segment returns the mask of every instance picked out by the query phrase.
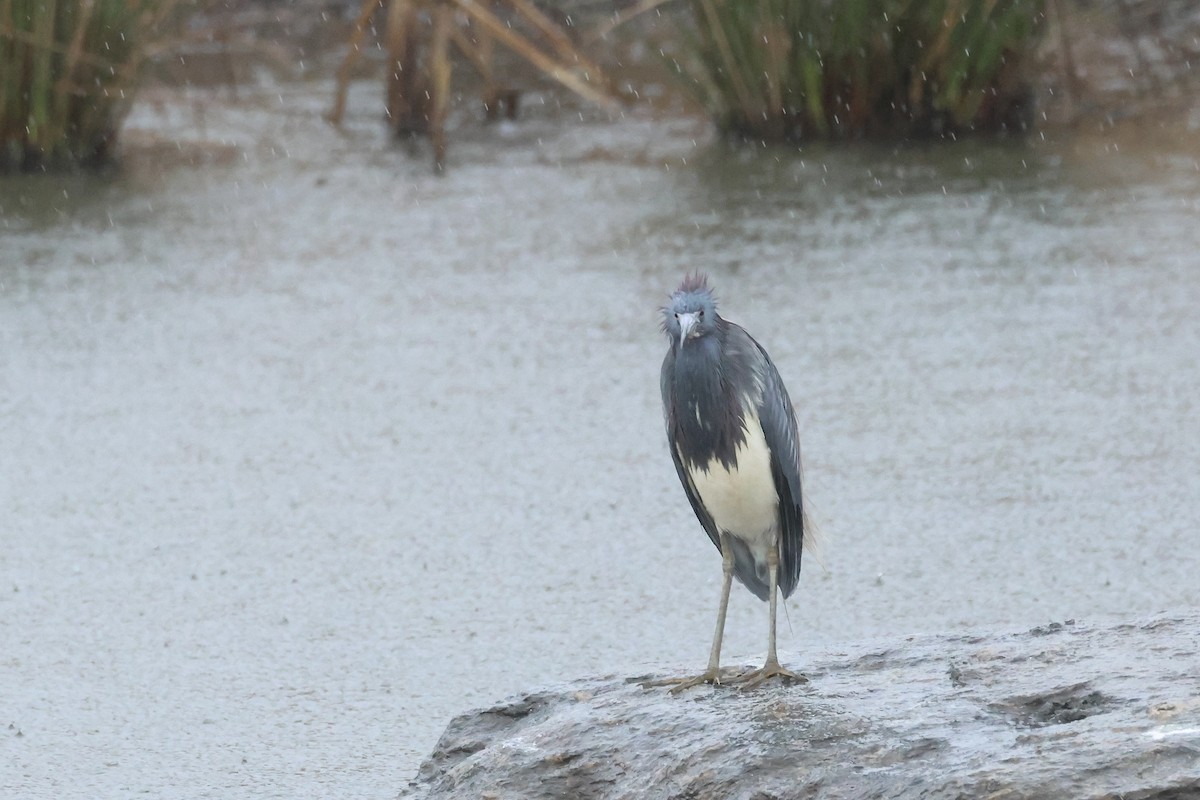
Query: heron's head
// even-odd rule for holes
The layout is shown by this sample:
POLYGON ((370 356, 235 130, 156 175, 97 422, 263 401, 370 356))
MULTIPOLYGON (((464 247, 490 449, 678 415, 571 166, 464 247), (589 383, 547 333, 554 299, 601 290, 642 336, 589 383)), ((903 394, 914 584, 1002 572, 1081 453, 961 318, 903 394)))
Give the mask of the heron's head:
POLYGON ((685 278, 679 287, 672 295, 670 301, 663 309, 662 329, 674 345, 683 346, 690 341, 702 339, 716 331, 719 318, 716 309, 716 300, 704 274, 694 273, 685 278))

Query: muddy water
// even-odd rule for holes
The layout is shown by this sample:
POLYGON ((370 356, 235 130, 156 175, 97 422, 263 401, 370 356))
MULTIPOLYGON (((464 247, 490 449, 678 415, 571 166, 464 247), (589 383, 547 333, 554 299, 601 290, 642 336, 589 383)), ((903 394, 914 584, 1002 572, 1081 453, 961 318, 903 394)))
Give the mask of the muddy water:
MULTIPOLYGON (((696 669, 706 656, 719 586, 719 559, 687 509, 662 440, 656 372, 663 350, 654 309, 686 269, 712 272, 727 316, 743 323, 770 349, 799 408, 813 506, 825 532, 824 569, 810 561, 780 636, 786 662, 803 669, 806 649, 860 637, 1140 613, 1200 603, 1199 493, 1200 177, 1195 154, 1097 138, 1080 145, 963 144, 942 148, 721 151, 692 120, 569 124, 538 117, 485 134, 470 126, 455 139, 453 169, 443 180, 379 139, 374 86, 351 105, 359 114, 339 136, 318 121, 328 96, 299 86, 231 103, 196 94, 146 97, 129 125, 127 171, 118 177, 0 180, 0 790, 19 797, 167 796, 393 797, 454 711, 560 678, 667 663, 696 669)), ((730 607, 728 658, 756 661, 765 646, 765 607, 740 590, 730 607)))

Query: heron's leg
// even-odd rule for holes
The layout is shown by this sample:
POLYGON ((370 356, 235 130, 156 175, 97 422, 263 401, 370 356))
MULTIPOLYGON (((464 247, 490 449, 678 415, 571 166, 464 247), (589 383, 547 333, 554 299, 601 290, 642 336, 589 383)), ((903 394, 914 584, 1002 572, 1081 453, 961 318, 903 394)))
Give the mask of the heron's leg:
POLYGON ((715 631, 707 669, 701 675, 690 678, 677 678, 646 682, 642 685, 649 686, 673 685, 671 692, 677 693, 691 687, 704 683, 720 684, 723 680, 720 670, 719 663, 734 565, 733 551, 728 542, 726 536, 722 534, 720 539, 723 563, 723 584, 715 631))
POLYGON ((769 594, 769 626, 768 655, 763 667, 736 678, 734 682, 744 683, 743 689, 753 688, 773 677, 780 677, 787 680, 806 681, 804 677, 796 674, 782 667, 778 660, 776 647, 779 553, 779 535, 777 532, 775 544, 768 550, 769 594))

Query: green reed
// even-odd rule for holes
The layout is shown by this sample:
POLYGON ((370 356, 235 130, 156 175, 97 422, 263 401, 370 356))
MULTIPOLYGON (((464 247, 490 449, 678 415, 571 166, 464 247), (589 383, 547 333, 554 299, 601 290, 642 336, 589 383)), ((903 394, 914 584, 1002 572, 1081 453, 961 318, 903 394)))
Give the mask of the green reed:
POLYGON ((1044 28, 1043 0, 691 0, 694 23, 687 35, 688 58, 678 70, 726 131, 764 139, 934 135, 973 129, 996 129, 1019 125, 1028 108, 1020 67, 1044 28))
POLYGON ((32 169, 98 163, 105 160, 131 102, 136 74, 154 37, 177 0, 0 0, 0 168, 32 169))

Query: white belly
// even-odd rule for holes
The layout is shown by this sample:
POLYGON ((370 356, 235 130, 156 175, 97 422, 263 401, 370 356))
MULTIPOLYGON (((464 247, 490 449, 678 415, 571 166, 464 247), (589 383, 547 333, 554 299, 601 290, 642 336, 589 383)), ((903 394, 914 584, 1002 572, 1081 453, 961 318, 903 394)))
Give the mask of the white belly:
POLYGON ((688 467, 689 475, 704 506, 712 516, 718 529, 745 541, 764 554, 774 538, 775 529, 778 524, 778 498, 771 473, 770 454, 758 417, 747 415, 745 440, 736 452, 736 465, 728 470, 717 458, 708 463, 705 468, 688 467))

